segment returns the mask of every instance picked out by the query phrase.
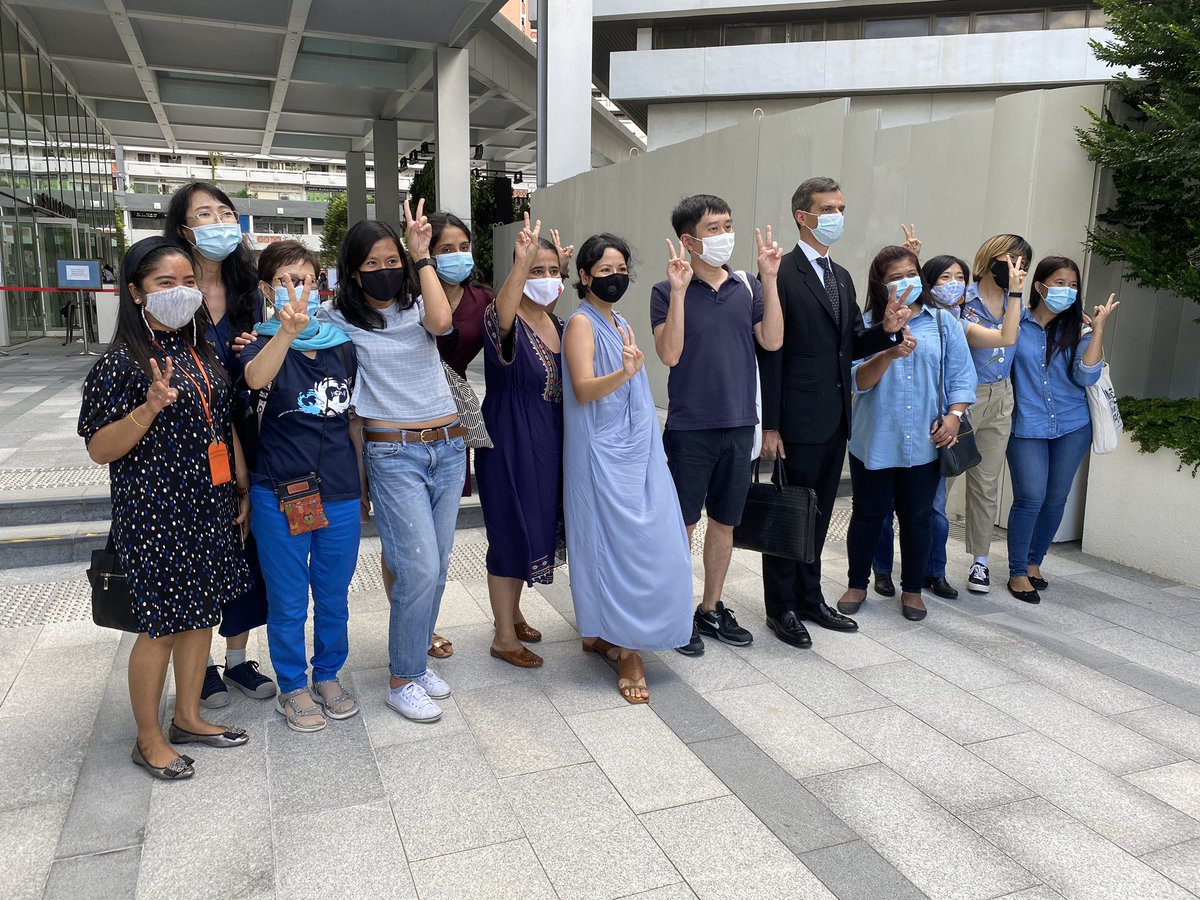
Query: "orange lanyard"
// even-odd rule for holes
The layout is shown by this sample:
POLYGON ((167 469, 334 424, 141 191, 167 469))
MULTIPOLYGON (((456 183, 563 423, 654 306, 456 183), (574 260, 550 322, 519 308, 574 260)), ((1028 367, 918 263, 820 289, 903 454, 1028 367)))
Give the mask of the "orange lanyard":
POLYGON ((193 348, 189 345, 189 350, 205 383, 206 392, 202 392, 198 384, 184 368, 180 366, 180 371, 196 389, 204 410, 214 440, 219 440, 216 433, 214 420, 211 411, 209 401, 212 396, 211 384, 201 360, 193 348))

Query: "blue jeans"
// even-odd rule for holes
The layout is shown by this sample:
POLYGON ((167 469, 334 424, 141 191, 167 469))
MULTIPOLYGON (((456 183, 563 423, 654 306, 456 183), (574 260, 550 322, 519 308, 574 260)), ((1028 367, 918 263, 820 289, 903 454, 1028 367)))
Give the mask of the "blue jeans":
POLYGON ((384 560, 395 578, 390 599, 389 669, 393 677, 410 680, 423 674, 427 667, 426 656, 434 630, 445 585, 465 476, 465 444, 461 437, 424 444, 417 442, 364 442, 364 453, 371 497, 379 530, 384 560))
MULTIPOLYGON (((939 479, 937 490, 935 495, 930 519, 931 533, 931 546, 925 569, 925 577, 944 578, 946 573, 949 524, 946 509, 947 482, 944 477, 939 479)), ((891 575, 893 568, 894 530, 892 513, 887 513, 881 533, 879 543, 874 556, 872 568, 875 573, 891 575)))
POLYGON ((269 651, 281 693, 306 688, 305 632, 311 587, 314 613, 314 652, 311 660, 313 681, 336 679, 348 656, 348 588, 356 567, 361 527, 358 500, 324 504, 328 527, 293 536, 273 490, 257 484, 251 488, 251 525, 257 544, 268 599, 267 632, 269 651))
POLYGON ((1091 444, 1092 434, 1090 425, 1053 439, 1031 439, 1011 437, 1007 449, 1007 456, 1013 488, 1013 501, 1009 512, 1007 537, 1010 577, 1026 577, 1028 564, 1040 566, 1063 517, 1067 497, 1077 471, 1091 444))

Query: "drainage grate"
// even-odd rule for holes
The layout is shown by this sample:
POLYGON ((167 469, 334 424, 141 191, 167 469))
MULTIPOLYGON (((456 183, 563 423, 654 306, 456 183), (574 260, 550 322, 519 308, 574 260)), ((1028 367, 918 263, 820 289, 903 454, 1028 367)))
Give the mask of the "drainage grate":
POLYGON ((105 485, 109 483, 109 472, 107 466, 89 466, 85 467, 55 468, 28 468, 0 469, 0 491, 14 491, 53 488, 67 488, 105 485))

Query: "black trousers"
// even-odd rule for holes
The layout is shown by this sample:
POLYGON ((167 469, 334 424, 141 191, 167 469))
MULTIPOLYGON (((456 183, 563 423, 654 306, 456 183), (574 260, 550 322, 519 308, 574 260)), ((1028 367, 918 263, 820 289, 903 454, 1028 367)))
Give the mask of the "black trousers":
POLYGON ((921 593, 930 548, 932 505, 940 477, 940 466, 937 460, 924 465, 906 468, 868 469, 851 453, 850 462, 853 491, 853 511, 847 539, 848 587, 864 590, 868 588, 871 566, 885 517, 890 517, 893 503, 898 522, 901 551, 901 590, 911 593, 921 593))
POLYGON ((814 563, 803 563, 772 556, 763 556, 764 601, 768 618, 777 618, 790 609, 802 615, 815 610, 825 601, 821 588, 821 556, 831 518, 846 452, 846 439, 841 430, 828 441, 821 444, 785 443, 784 469, 789 484, 808 487, 816 492, 818 499, 817 529, 814 542, 816 557, 814 563))

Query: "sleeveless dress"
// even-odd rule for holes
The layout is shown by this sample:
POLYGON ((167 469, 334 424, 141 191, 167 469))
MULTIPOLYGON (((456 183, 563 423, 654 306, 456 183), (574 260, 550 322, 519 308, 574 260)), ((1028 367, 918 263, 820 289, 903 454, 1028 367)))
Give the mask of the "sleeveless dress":
MULTIPOLYGON (((563 366, 564 452, 564 506, 572 592, 579 633, 585 637, 599 637, 621 647, 652 652, 686 645, 691 638, 693 594, 691 556, 676 490, 668 468, 647 374, 643 371, 608 396, 582 405, 575 397, 568 366, 563 366)), ((590 320, 595 335, 594 374, 604 375, 621 368, 622 341, 619 334, 602 313, 585 300, 571 318, 583 316, 590 320)))

